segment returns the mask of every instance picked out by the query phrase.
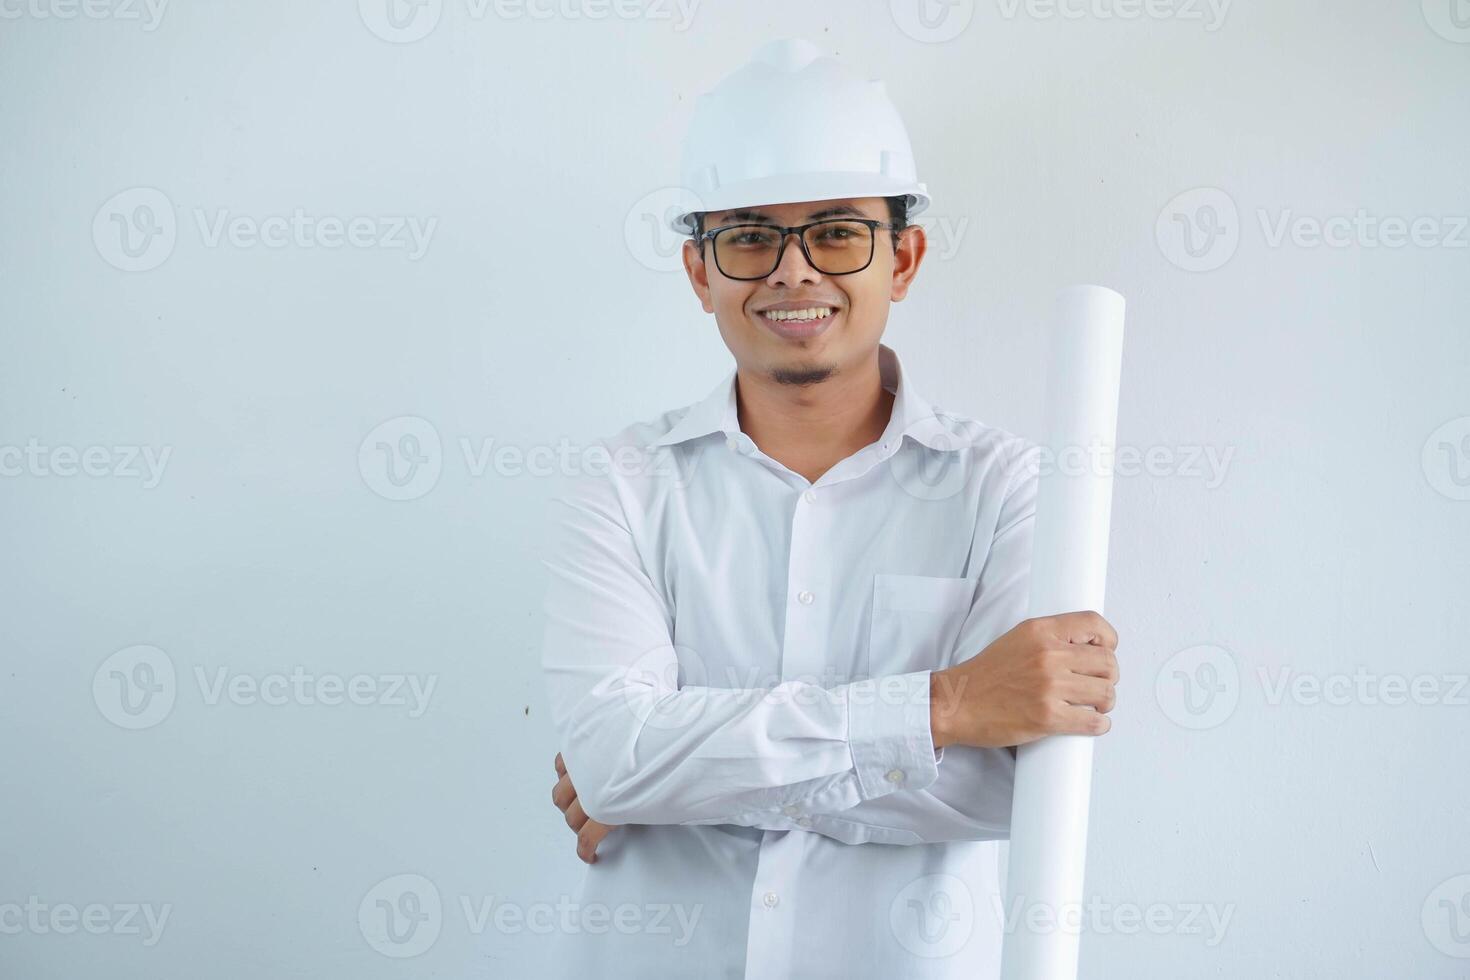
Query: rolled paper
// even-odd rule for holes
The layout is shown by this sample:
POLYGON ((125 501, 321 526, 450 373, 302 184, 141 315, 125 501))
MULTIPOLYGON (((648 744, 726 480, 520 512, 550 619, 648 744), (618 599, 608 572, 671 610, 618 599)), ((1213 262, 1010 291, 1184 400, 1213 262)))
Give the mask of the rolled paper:
MULTIPOLYGON (((1103 612, 1124 323, 1125 299, 1115 291, 1093 284, 1061 289, 1050 335, 1046 390, 1047 432, 1042 454, 1034 528, 1029 611, 1031 618, 1087 609, 1103 612)), ((1075 980, 1078 967, 1094 736, 1055 734, 1018 747, 1006 881, 1006 925, 1001 974, 1004 980, 1075 980)))

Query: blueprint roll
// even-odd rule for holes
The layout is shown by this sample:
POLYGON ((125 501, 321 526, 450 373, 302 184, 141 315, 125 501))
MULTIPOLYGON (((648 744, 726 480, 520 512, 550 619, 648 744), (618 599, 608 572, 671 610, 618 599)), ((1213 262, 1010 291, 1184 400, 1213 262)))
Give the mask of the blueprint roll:
MULTIPOLYGON (((1038 488, 1030 579, 1030 617, 1091 609, 1103 613, 1124 323, 1124 298, 1112 290, 1092 284, 1061 289, 1050 334, 1046 389, 1047 426, 1038 488)), ((1086 903, 1083 892, 1094 736, 1054 735, 1018 748, 1013 799, 1005 913, 1017 919, 1007 922, 1002 957, 1002 980, 1073 980, 1077 977, 1080 933, 1086 903)))

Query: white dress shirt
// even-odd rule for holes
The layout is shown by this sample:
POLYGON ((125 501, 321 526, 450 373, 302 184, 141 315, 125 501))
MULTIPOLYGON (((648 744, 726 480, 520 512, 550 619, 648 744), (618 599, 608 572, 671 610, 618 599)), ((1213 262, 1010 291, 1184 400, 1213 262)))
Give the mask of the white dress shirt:
POLYGON ((762 452, 739 427, 734 369, 705 399, 602 439, 610 465, 571 479, 553 504, 548 540, 543 662, 558 745, 584 809, 594 819, 618 826, 601 844, 557 939, 566 976, 584 978, 985 978, 997 976, 1015 750, 933 745, 929 714, 929 672, 969 658, 1025 618, 1039 451, 1031 440, 934 408, 917 391, 890 347, 879 345, 882 385, 896 397, 881 439, 835 464, 813 483, 762 452))

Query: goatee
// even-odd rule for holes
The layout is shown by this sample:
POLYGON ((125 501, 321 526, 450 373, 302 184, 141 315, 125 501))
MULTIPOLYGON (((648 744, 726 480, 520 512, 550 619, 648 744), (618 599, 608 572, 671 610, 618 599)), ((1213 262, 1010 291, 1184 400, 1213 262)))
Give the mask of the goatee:
POLYGON ((770 372, 770 378, 777 383, 785 385, 807 386, 823 382, 836 373, 836 368, 832 366, 812 366, 810 367, 775 367, 770 372))

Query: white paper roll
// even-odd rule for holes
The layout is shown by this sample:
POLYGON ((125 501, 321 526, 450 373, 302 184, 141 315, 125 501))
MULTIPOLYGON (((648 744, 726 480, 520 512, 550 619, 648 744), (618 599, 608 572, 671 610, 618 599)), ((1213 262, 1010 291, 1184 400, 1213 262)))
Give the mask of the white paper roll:
MULTIPOLYGON (((1061 290, 1050 338, 1047 377, 1047 431, 1038 490, 1030 584, 1030 617, 1090 609, 1103 612, 1124 322, 1125 299, 1116 292, 1100 286, 1080 285, 1061 290)), ((1073 980, 1077 975, 1094 736, 1051 736, 1019 747, 1014 788, 1005 914, 1017 918, 1007 922, 1001 968, 1003 980, 1073 980)))

